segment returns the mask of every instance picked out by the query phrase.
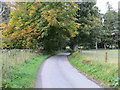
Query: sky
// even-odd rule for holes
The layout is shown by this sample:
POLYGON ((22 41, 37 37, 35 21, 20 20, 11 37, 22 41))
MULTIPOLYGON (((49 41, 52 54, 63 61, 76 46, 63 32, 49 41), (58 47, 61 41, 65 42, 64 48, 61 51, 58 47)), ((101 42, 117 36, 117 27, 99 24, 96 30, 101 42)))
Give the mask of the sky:
MULTIPOLYGON (((96 0, 97 2, 96 6, 98 6, 98 7, 101 13, 105 13, 107 9, 106 2, 110 2, 111 5, 111 4, 114 10, 118 10, 118 3, 120 0, 96 0)), ((0 1, 12 1, 12 0, 0 0, 0 1)), ((88 0, 88 1, 90 1, 88 0)), ((14 0, 13 1, 14 1, 14 0)), ((18 0, 19 1, 19 0, 18 0)), ((23 1, 24 1, 24 0, 23 1)), ((67 0, 66 0, 67 1, 67 0)))

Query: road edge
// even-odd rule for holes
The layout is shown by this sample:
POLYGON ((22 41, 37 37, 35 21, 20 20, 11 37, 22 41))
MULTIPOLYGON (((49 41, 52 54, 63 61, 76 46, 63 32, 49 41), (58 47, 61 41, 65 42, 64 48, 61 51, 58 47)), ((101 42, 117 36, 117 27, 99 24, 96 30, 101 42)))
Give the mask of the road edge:
MULTIPOLYGON (((53 56, 57 55, 56 53, 55 55, 49 56, 44 60, 42 62, 39 66, 38 71, 36 75, 35 83, 34 83, 33 87, 36 88, 36 86, 38 78, 39 77, 41 77, 41 75, 40 75, 42 71, 42 66, 43 68, 44 64, 47 60, 49 58, 53 56)), ((43 81, 42 80, 41 78, 38 79, 41 80, 41 82, 43 81)), ((41 83, 40 86, 41 87, 42 87, 42 83, 41 83)))
POLYGON ((69 55, 68 54, 67 59, 68 61, 73 67, 74 68, 80 73, 85 76, 85 77, 93 82, 102 88, 106 88, 106 87, 102 85, 96 80, 92 78, 88 75, 87 76, 87 72, 86 74, 85 72, 80 70, 69 61, 68 56, 71 56, 69 55))

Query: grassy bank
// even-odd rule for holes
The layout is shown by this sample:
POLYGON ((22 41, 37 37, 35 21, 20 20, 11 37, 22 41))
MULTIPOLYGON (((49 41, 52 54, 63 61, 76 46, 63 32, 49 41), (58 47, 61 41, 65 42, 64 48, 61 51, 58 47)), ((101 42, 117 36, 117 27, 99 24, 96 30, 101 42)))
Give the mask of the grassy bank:
POLYGON ((49 55, 36 55, 38 56, 34 56, 30 58, 30 59, 26 61, 22 64, 13 66, 11 66, 11 70, 9 75, 6 77, 5 78, 3 77, 2 87, 5 88, 33 88, 35 83, 38 70, 40 65, 48 56, 49 55))
POLYGON ((70 56, 68 57, 70 62, 78 69, 84 73, 88 75, 86 76, 88 76, 93 79, 97 81, 96 82, 100 83, 100 85, 102 85, 106 87, 112 86, 117 87, 118 87, 118 65, 116 64, 111 63, 107 63, 103 62, 105 60, 90 60, 92 59, 82 54, 79 53, 81 52, 76 52, 74 53, 70 56))
POLYGON ((111 50, 105 49, 107 50, 83 50, 82 53, 83 55, 88 57, 92 59, 93 60, 97 60, 104 61, 105 59, 105 53, 107 53, 107 61, 108 63, 112 63, 117 64, 118 62, 118 49, 111 50))
MULTIPOLYGON (((34 52, 33 51, 32 49, 12 49, 10 50, 6 49, 2 49, 4 50, 0 50, 0 68, 1 66, 0 71, 1 76, 0 74, 1 77, 0 80, 1 82, 0 83, 2 84, 2 78, 4 81, 7 77, 8 79, 11 74, 11 70, 12 72, 13 67, 18 66, 22 64, 23 64, 29 60, 30 60, 30 58, 35 56, 38 55, 34 52)), ((3 85, 0 86, 1 88, 2 86, 3 85)))

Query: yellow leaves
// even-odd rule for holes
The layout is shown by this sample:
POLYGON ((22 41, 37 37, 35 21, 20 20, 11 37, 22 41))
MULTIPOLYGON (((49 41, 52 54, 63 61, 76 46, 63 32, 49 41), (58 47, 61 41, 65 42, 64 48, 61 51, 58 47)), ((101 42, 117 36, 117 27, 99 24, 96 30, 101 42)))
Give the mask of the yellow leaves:
POLYGON ((29 41, 28 40, 26 46, 28 46, 28 47, 32 45, 33 44, 29 41))
POLYGON ((20 30, 20 33, 25 33, 27 31, 25 30, 20 30))
POLYGON ((32 14, 36 12, 36 8, 37 8, 41 5, 43 4, 41 3, 33 3, 35 4, 31 6, 29 12, 30 10, 29 15, 31 16, 34 15, 32 14))
POLYGON ((6 28, 7 26, 7 24, 3 23, 1 23, 0 26, 2 26, 2 28, 6 28))
POLYGON ((13 33, 12 33, 10 37, 10 39, 16 39, 14 38, 18 37, 17 31, 13 33))
POLYGON ((45 10, 41 12, 42 16, 46 16, 48 14, 47 10, 45 10))
POLYGON ((8 43, 10 46, 11 42, 10 38, 6 37, 5 36, 2 40, 2 44, 1 42, 2 46, 1 44, 2 47, 7 47, 8 43), (6 43, 7 43, 7 44, 6 45, 6 43))
POLYGON ((48 11, 48 13, 52 13, 56 12, 52 9, 48 11))
POLYGON ((70 38, 66 38, 66 40, 70 40, 70 38))
POLYGON ((38 42, 35 41, 37 40, 32 37, 27 37, 26 40, 26 46, 30 47, 32 45, 38 42))
POLYGON ((38 35, 38 39, 41 39, 43 37, 39 36, 38 35))
POLYGON ((71 37, 75 37, 78 33, 79 32, 75 31, 70 33, 71 35, 71 37))
POLYGON ((46 16, 45 18, 49 23, 51 21, 51 17, 50 16, 46 16))
POLYGON ((35 28, 32 30, 35 32, 38 30, 35 28))
POLYGON ((72 18, 74 21, 79 20, 77 18, 73 17, 72 18))
POLYGON ((78 33, 78 31, 70 31, 70 33, 71 37, 75 37, 78 33))
POLYGON ((80 33, 77 31, 74 32, 76 35, 80 33))
POLYGON ((49 16, 45 16, 47 17, 43 17, 50 23, 52 24, 50 25, 55 25, 57 23, 57 19, 55 17, 49 16))
POLYGON ((27 31, 27 33, 30 33, 32 30, 32 28, 28 28, 27 31))
POLYGON ((23 37, 32 37, 30 36, 32 35, 28 34, 23 37))
MULTIPOLYGON (((32 28, 30 27, 27 28, 27 33, 30 33, 32 30, 32 28)), ((24 34, 26 32, 25 30, 24 34)))
POLYGON ((35 9, 37 7, 34 5, 32 5, 32 8, 35 9))
POLYGON ((52 26, 57 24, 57 20, 54 16, 53 18, 51 18, 50 22, 52 26))
POLYGON ((28 27, 27 25, 27 29, 26 33, 31 33, 32 31, 36 32, 37 30, 35 27, 34 29, 35 23, 31 23, 28 27))
POLYGON ((76 34, 73 32, 69 33, 71 34, 71 37, 75 37, 76 34))
POLYGON ((57 22, 56 18, 54 16, 53 20, 53 24, 56 24, 57 22))
POLYGON ((23 37, 25 36, 26 30, 19 30, 21 31, 16 31, 11 34, 10 39, 13 39, 23 37))
POLYGON ((77 4, 76 3, 72 3, 71 1, 71 4, 70 2, 71 6, 77 6, 77 4))
POLYGON ((10 23, 9 21, 8 26, 12 28, 12 27, 16 26, 11 22, 10 23))
POLYGON ((15 26, 15 29, 19 29, 18 25, 16 28, 15 26))
POLYGON ((41 14, 47 16, 51 15, 55 13, 57 13, 52 9, 48 10, 44 10, 44 12, 43 10, 41 14))
POLYGON ((39 2, 39 4, 37 1, 36 6, 41 6, 43 4, 39 2))
POLYGON ((36 24, 32 23, 31 22, 30 27, 34 27, 34 25, 36 24))
POLYGON ((31 22, 25 22, 25 25, 27 25, 31 22))
POLYGON ((41 13, 43 18, 49 22, 52 26, 56 24, 57 22, 57 18, 56 20, 57 14, 57 12, 55 10, 51 9, 49 10, 45 10, 41 13))
POLYGON ((7 30, 3 30, 2 33, 2 37, 4 37, 8 35, 8 31, 7 30))
POLYGON ((80 26, 80 24, 78 23, 76 23, 76 28, 79 28, 80 26))
POLYGON ((35 11, 36 10, 31 10, 29 14, 31 16, 35 11))

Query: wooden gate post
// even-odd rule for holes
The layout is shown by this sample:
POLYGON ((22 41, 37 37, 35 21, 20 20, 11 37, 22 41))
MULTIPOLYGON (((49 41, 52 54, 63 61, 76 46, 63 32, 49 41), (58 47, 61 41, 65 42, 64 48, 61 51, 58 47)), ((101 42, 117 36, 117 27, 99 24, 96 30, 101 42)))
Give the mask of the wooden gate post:
POLYGON ((94 59, 97 60, 96 55, 96 50, 94 54, 94 59))
POLYGON ((105 52, 105 62, 107 62, 108 58, 108 54, 109 53, 105 52))

